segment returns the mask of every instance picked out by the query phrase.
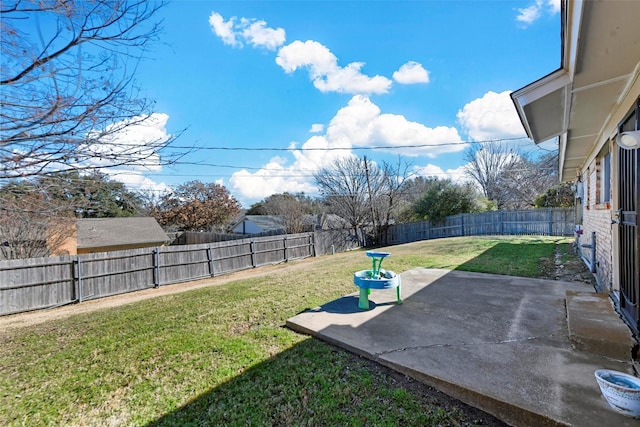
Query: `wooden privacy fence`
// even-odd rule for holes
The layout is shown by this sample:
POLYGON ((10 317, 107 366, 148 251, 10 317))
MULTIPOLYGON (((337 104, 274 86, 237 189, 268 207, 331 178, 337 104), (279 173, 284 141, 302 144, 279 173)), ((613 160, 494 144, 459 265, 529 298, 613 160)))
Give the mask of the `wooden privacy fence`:
POLYGON ((226 274, 256 267, 315 256, 314 233, 301 234, 273 236, 197 245, 157 247, 69 256, 0 261, 0 315, 4 315, 55 306, 171 284, 226 274))
POLYGON ((573 235, 575 227, 575 210, 571 208, 552 208, 548 209, 516 210, 495 211, 471 214, 461 214, 447 217, 443 223, 433 225, 430 221, 393 225, 387 231, 385 244, 391 245, 438 238, 466 236, 499 235, 534 235, 567 236, 573 235))
MULTIPOLYGON (((70 256, 0 261, 0 315, 4 315, 50 307, 187 281, 217 276, 270 264, 356 249, 363 237, 346 230, 331 230, 321 232, 271 236, 202 244, 148 248, 70 256)), ((464 214, 447 217, 443 224, 433 225, 429 221, 391 226, 387 231, 385 244, 391 245, 423 240, 457 236, 522 234, 563 236, 573 234, 575 221, 574 209, 555 209, 500 211, 472 214, 464 214)))

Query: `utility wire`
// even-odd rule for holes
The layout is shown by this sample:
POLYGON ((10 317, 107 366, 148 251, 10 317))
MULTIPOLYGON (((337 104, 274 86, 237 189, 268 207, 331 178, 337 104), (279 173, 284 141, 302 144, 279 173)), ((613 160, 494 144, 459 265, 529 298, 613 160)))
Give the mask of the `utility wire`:
POLYGON ((478 141, 449 142, 429 144, 414 144, 386 146, 361 146, 339 147, 319 147, 301 148, 263 147, 204 147, 182 146, 171 145, 170 148, 183 149, 208 150, 231 151, 339 151, 362 150, 388 150, 412 148, 425 148, 474 144, 496 143, 513 141, 528 140, 528 137, 515 137, 513 138, 506 138, 478 141))

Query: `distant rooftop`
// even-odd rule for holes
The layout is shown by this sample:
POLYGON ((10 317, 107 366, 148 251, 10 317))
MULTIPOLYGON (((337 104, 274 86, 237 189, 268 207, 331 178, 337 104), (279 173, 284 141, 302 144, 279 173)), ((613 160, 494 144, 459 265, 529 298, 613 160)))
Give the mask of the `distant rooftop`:
POLYGON ((151 217, 127 217, 123 218, 77 219, 77 248, 89 248, 113 246, 156 243, 161 244, 170 240, 155 219, 151 217))

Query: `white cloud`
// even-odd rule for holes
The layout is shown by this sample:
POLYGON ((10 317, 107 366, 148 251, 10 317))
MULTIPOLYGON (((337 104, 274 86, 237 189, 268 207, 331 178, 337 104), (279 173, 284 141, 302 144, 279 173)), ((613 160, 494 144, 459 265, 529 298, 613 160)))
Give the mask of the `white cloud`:
POLYGON ((445 174, 444 170, 440 167, 436 165, 431 164, 427 164, 426 166, 415 167, 413 174, 418 176, 429 177, 434 176, 440 178, 447 174, 445 174))
POLYGON ((163 182, 159 183, 145 176, 139 171, 123 170, 119 169, 107 168, 100 171, 106 174, 112 179, 124 183, 129 189, 152 194, 157 197, 161 196, 161 195, 170 191, 170 187, 163 182))
POLYGON ((419 123, 408 121, 404 116, 391 114, 383 114, 375 121, 373 135, 375 140, 385 141, 385 145, 398 146, 408 146, 415 145, 415 147, 403 148, 399 149, 400 153, 406 156, 425 156, 430 158, 434 158, 443 153, 462 151, 465 147, 456 129, 452 127, 438 126, 434 128, 430 128, 419 123))
POLYGON ((324 124, 312 124, 312 125, 309 131, 311 133, 319 133, 323 131, 324 129, 324 124))
POLYGON ((291 164, 287 165, 288 160, 281 157, 274 157, 259 170, 253 173, 246 170, 242 170, 233 174, 229 181, 232 190, 247 208, 246 202, 250 203, 263 199, 272 194, 285 192, 294 193, 303 192, 307 194, 317 194, 317 189, 313 183, 313 173, 330 164, 337 158, 347 155, 351 155, 350 149, 351 145, 340 142, 331 142, 324 136, 312 136, 300 147, 304 150, 296 149, 292 144, 291 153, 294 160, 291 164), (345 148, 345 150, 335 150, 335 148, 345 148))
POLYGON ((468 181, 468 179, 465 173, 465 165, 459 167, 454 169, 450 169, 444 170, 440 167, 436 165, 430 164, 425 165, 427 166, 421 166, 415 167, 413 171, 413 175, 427 177, 436 177, 440 179, 450 179, 455 182, 460 183, 468 181))
POLYGON ((230 183, 233 189, 243 198, 247 198, 253 200, 260 200, 272 194, 285 192, 296 193, 300 192, 313 193, 316 191, 315 187, 305 179, 292 167, 286 167, 282 165, 276 160, 268 163, 255 173, 251 173, 245 170, 234 173, 230 179, 230 183))
MULTIPOLYGON (((78 146, 78 153, 81 158, 77 159, 75 165, 81 174, 85 170, 96 169, 135 190, 146 189, 156 193, 165 191, 168 187, 163 183, 157 183, 143 175, 144 173, 161 171, 162 167, 160 156, 157 150, 163 146, 173 136, 167 133, 166 126, 169 116, 163 113, 155 113, 145 116, 135 116, 129 119, 114 123, 101 130, 95 130, 88 133, 86 137, 91 143, 78 146)), ((69 170, 69 163, 53 163, 48 166, 47 172, 69 170)), ((38 172, 32 168, 33 173, 38 172)))
POLYGON ((552 14, 559 13, 561 8, 561 0, 547 0, 547 4, 552 14))
POLYGON ((275 50, 285 43, 286 37, 285 30, 281 28, 269 28, 266 21, 246 18, 242 18, 238 21, 236 17, 232 17, 227 21, 218 13, 212 12, 209 18, 209 23, 213 32, 226 44, 235 47, 243 47, 243 41, 255 47, 263 47, 269 50, 275 50))
MULTIPOLYGON (((235 47, 243 47, 245 43, 249 44, 254 47, 263 47, 269 50, 276 50, 280 48, 275 62, 281 66, 286 73, 293 73, 299 68, 306 68, 315 87, 322 92, 332 92, 352 94, 375 94, 388 93, 393 81, 379 74, 371 77, 361 73, 364 62, 352 62, 343 67, 339 66, 337 57, 325 46, 316 41, 310 40, 304 42, 297 40, 283 47, 286 40, 285 30, 281 28, 270 28, 265 21, 253 19, 233 17, 226 21, 221 15, 213 11, 209 17, 209 24, 213 32, 217 36, 226 44, 235 47)), ((428 74, 419 63, 411 62, 406 64, 397 72, 404 83, 414 83, 428 81, 428 74)))
POLYGON ((393 79, 397 82, 402 84, 429 83, 429 75, 428 71, 424 69, 420 63, 414 61, 410 61, 401 66, 397 71, 393 73, 393 79))
POLYGON ((533 23, 546 13, 553 15, 560 12, 560 0, 535 0, 535 2, 526 8, 518 8, 518 13, 516 20, 525 28, 533 23))
POLYGON ((297 40, 281 48, 276 59, 276 63, 281 66, 286 73, 291 73, 300 67, 308 67, 310 75, 313 79, 329 73, 337 68, 337 58, 327 47, 316 41, 309 40, 305 42, 297 40))
POLYGON ((434 128, 428 127, 420 123, 407 120, 404 116, 395 114, 383 114, 378 107, 367 96, 356 95, 349 102, 347 106, 342 108, 331 121, 326 135, 331 141, 348 140, 352 145, 377 147, 382 146, 389 146, 388 151, 408 156, 424 156, 432 158, 440 154, 463 151, 464 145, 456 129, 452 127, 439 126, 434 128))
POLYGON ((519 12, 516 20, 526 25, 529 25, 537 20, 541 16, 541 12, 539 6, 535 4, 525 8, 519 8, 518 11, 519 12))
POLYGON ((285 30, 281 28, 274 29, 266 27, 266 22, 261 20, 252 22, 243 18, 242 23, 247 25, 242 32, 243 37, 253 46, 261 46, 271 50, 275 50, 280 46, 284 44, 286 39, 285 30))
POLYGON ((489 91, 481 98, 476 99, 466 104, 457 114, 458 121, 468 134, 471 139, 475 141, 482 141, 495 139, 525 137, 525 133, 514 106, 509 95, 510 91, 505 91, 501 93, 489 91))
MULTIPOLYGON (((162 194, 170 189, 164 182, 158 183, 142 174, 150 171, 157 172, 162 169, 160 155, 155 151, 172 137, 167 131, 166 127, 169 117, 166 113, 154 113, 148 116, 137 116, 130 119, 115 123, 106 128, 107 136, 101 138, 99 142, 94 142, 90 148, 97 158, 89 160, 85 166, 97 167, 111 178, 124 184, 132 190, 149 191, 156 195, 162 194), (125 166, 116 166, 108 157, 113 156, 121 159, 131 155, 133 161, 125 166)), ((94 137, 100 133, 96 132, 89 137, 94 137)))
POLYGON ((157 150, 172 137, 166 130, 166 126, 169 116, 164 113, 154 113, 147 116, 136 116, 110 125, 103 131, 96 130, 88 135, 88 139, 92 140, 91 144, 80 148, 80 151, 93 153, 93 158, 89 159, 87 164, 82 166, 101 167, 111 167, 126 162, 128 170, 157 171, 161 169, 160 156, 157 150))
POLYGON ((230 45, 235 47, 239 47, 243 45, 236 39, 236 34, 233 29, 235 18, 232 18, 225 22, 222 16, 218 13, 212 12, 209 18, 209 23, 211 27, 213 32, 222 40, 224 44, 230 45))
POLYGON ((315 87, 323 92, 332 92, 356 94, 374 94, 387 93, 393 82, 387 78, 379 75, 372 77, 364 75, 360 71, 364 64, 360 62, 353 62, 344 67, 339 67, 337 58, 327 47, 316 41, 310 40, 304 42, 297 40, 279 49, 276 63, 281 66, 286 73, 293 73, 299 68, 306 68, 315 87))
POLYGON ((273 159, 257 172, 251 173, 245 170, 233 174, 230 182, 234 194, 238 194, 240 198, 259 200, 275 193, 304 191, 309 194, 314 194, 318 191, 311 182, 313 173, 331 164, 338 158, 352 155, 353 146, 364 147, 390 146, 387 151, 408 156, 423 156, 433 158, 440 154, 462 151, 465 147, 455 128, 443 127, 430 128, 418 123, 407 120, 404 116, 392 114, 382 114, 380 108, 366 96, 355 95, 347 105, 339 110, 331 120, 324 135, 315 135, 310 138, 297 150, 292 144, 290 152, 294 160, 289 166, 283 158, 273 159))

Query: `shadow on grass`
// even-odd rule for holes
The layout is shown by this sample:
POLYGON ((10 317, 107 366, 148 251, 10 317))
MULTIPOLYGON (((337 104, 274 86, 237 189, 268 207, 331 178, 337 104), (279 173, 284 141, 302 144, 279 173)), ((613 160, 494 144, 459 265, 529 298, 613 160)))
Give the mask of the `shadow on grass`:
POLYGON ((463 412, 450 404, 452 399, 432 389, 429 396, 410 392, 405 387, 409 381, 414 389, 426 386, 409 380, 374 363, 312 338, 309 338, 264 362, 257 364, 225 383, 208 391, 184 406, 148 424, 150 426, 238 425, 388 425, 392 419, 394 424, 415 425, 458 425, 465 420, 463 412))
MULTIPOLYGON (((601 361, 599 357, 586 361, 581 354, 573 355, 567 336, 565 302, 567 291, 590 291, 589 286, 581 283, 566 283, 533 278, 460 271, 433 270, 418 268, 403 273, 403 304, 384 308, 377 307, 361 316, 353 316, 350 311, 340 314, 328 302, 315 312, 297 316, 287 322, 296 330, 308 330, 321 339, 379 361, 480 408, 496 414, 513 425, 542 425, 553 424, 550 420, 580 419, 583 408, 600 403, 600 396, 596 390, 583 391, 582 384, 562 381, 562 374, 580 359, 582 377, 588 378, 601 361), (587 405, 567 403, 556 405, 564 396, 579 396, 587 405), (525 354, 527 369, 521 369, 525 354), (321 318, 317 313, 322 311, 327 315, 321 318)), ((504 245, 494 251, 504 259, 518 253, 517 247, 504 245)), ((395 295, 381 292, 370 295, 374 303, 387 302, 395 295)), ((550 248, 543 245, 541 253, 548 252, 550 248)))
MULTIPOLYGON (((265 361, 237 373, 227 382, 214 387, 185 405, 148 424, 150 426, 225 425, 458 425, 477 422, 481 417, 486 425, 503 425, 500 421, 417 382, 411 382, 418 392, 407 391, 407 378, 375 363, 310 337, 265 361)), ((541 241, 522 243, 501 242, 456 268, 458 270, 530 277, 540 277, 540 259, 554 256, 555 242, 541 241)), ((453 310, 447 309, 435 317, 453 331, 459 330, 460 313, 473 313, 478 298, 470 297, 463 300, 469 305, 453 310)), ((358 296, 349 295, 324 304, 319 311, 347 315, 357 313, 358 296)), ((393 332, 386 320, 415 305, 421 310, 426 310, 424 305, 410 303, 393 308, 368 325, 379 331, 393 332)), ((427 300, 436 304, 426 312, 434 312, 442 301, 452 301, 447 287, 430 285, 428 291, 433 293, 427 300)), ((489 300, 498 309, 504 307, 518 307, 518 300, 502 290, 489 300)), ((477 320, 493 321, 492 311, 486 306, 473 318, 477 320)), ((370 301, 372 308, 396 303, 370 301)), ((335 325, 337 329, 351 328, 335 325)), ((507 318, 513 317, 514 313, 508 313, 507 318)), ((474 329, 474 338, 479 333, 474 329)))

